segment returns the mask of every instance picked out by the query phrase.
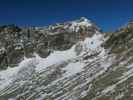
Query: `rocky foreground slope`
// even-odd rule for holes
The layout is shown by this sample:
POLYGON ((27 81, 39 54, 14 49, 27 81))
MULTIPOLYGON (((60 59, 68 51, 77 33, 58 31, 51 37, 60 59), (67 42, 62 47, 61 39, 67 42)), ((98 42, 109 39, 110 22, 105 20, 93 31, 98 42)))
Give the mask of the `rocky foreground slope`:
POLYGON ((40 27, 22 28, 12 25, 4 26, 0 27, 0 70, 0 100, 133 100, 133 47, 132 49, 133 41, 133 23, 129 22, 127 26, 116 31, 112 33, 102 33, 98 27, 94 23, 89 20, 85 18, 80 18, 82 19, 67 22, 60 24, 53 25, 48 27, 40 27))

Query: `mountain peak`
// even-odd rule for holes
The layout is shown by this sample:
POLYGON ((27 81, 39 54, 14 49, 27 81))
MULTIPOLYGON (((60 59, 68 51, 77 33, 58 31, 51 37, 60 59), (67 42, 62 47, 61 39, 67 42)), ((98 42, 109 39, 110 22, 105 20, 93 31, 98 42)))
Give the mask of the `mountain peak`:
POLYGON ((93 23, 91 21, 84 17, 82 17, 78 20, 72 21, 71 24, 70 29, 75 32, 80 32, 78 31, 82 28, 81 27, 85 29, 85 28, 92 27, 93 23))
POLYGON ((90 22, 91 21, 86 18, 86 17, 82 17, 81 16, 80 21, 90 22))
MULTIPOLYGON (((80 23, 92 24, 92 21, 91 21, 85 17, 80 17, 80 18, 74 21, 71 22, 74 22, 79 23, 80 25, 80 23)), ((82 25, 83 24, 81 24, 81 25, 82 25)))

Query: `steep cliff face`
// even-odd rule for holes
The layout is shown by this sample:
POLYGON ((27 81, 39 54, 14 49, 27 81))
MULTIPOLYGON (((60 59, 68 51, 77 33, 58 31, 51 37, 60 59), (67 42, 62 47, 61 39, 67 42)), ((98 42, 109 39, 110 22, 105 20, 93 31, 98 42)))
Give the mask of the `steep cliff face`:
POLYGON ((133 46, 133 26, 132 21, 125 27, 115 32, 111 33, 101 33, 99 28, 92 22, 85 18, 80 18, 82 19, 67 22, 46 27, 23 28, 19 28, 15 26, 4 26, 0 28, 0 35, 6 38, 0 38, 0 59, 1 69, 6 69, 0 71, 0 100, 133 100, 133 91, 132 87, 133 83, 132 79, 133 77, 133 46))

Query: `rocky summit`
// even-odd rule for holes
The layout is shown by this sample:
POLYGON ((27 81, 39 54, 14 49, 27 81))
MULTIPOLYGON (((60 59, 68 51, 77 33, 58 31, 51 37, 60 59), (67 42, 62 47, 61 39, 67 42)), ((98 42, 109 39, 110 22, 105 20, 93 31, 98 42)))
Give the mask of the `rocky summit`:
POLYGON ((114 32, 103 33, 99 27, 95 23, 83 17, 77 20, 60 23, 46 27, 19 27, 15 25, 10 25, 0 26, 0 100, 133 100, 133 22, 131 21, 125 26, 119 29, 114 32))

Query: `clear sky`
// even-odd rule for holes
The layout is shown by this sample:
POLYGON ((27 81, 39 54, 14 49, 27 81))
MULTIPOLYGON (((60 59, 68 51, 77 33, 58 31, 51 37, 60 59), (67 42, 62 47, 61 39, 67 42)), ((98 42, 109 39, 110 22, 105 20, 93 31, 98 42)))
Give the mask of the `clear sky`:
POLYGON ((51 24, 54 24, 58 22, 63 22, 65 21, 77 19, 83 16, 96 22, 103 30, 104 31, 109 31, 114 30, 118 28, 123 25, 124 25, 129 21, 127 20, 133 19, 133 0, 0 0, 0 25, 9 24, 15 24, 21 26, 43 26, 51 24))

